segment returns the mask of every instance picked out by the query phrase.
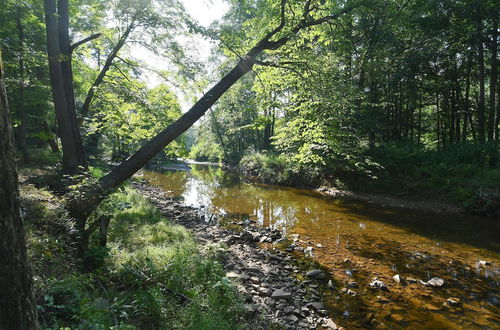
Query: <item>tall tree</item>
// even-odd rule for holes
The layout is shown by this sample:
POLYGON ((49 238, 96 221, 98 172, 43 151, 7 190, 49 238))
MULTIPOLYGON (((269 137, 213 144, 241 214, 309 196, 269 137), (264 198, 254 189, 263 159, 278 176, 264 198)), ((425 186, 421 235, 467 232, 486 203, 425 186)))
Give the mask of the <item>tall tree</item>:
POLYGON ((80 252, 85 250, 85 244, 89 234, 86 230, 86 223, 89 215, 109 193, 143 167, 148 161, 200 119, 206 112, 224 93, 257 64, 267 64, 258 58, 265 52, 278 49, 305 30, 309 28, 333 21, 358 7, 359 3, 344 7, 332 14, 323 15, 323 8, 316 6, 311 6, 311 0, 305 1, 298 16, 292 10, 288 18, 286 11, 287 0, 282 0, 277 8, 279 23, 271 30, 266 32, 261 39, 247 50, 245 55, 241 57, 237 64, 194 104, 192 108, 146 143, 134 154, 106 175, 100 179, 98 183, 83 187, 68 200, 68 208, 71 216, 77 220, 77 228, 80 233, 80 252))
POLYGON ((0 330, 19 329, 25 330, 38 329, 35 303, 32 291, 32 281, 30 269, 28 262, 24 232, 24 228, 20 210, 18 183, 15 162, 15 149, 13 140, 8 101, 4 81, 4 74, 2 60, 0 52, 0 183, 0 258, 1 262, 0 269, 0 290, 2 297, 0 301, 0 330))
POLYGON ((76 115, 71 64, 71 47, 69 43, 69 31, 68 0, 59 0, 56 5, 56 0, 45 0, 45 16, 47 31, 47 48, 49 63, 49 67, 53 98, 58 126, 58 133, 61 139, 63 155, 63 168, 65 172, 72 173, 77 172, 81 168, 87 168, 86 160, 81 137, 76 115))

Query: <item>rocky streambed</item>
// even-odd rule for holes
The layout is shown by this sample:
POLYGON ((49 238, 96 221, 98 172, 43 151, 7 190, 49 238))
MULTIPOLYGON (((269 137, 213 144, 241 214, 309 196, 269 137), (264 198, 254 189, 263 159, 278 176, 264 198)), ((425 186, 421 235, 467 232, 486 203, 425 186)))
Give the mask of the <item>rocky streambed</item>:
MULTIPOLYGON (((320 269, 308 269, 314 263, 302 262, 276 246, 286 246, 286 240, 280 231, 258 226, 254 221, 233 221, 223 224, 213 219, 206 219, 200 209, 184 205, 177 200, 166 195, 162 189, 145 183, 133 182, 132 186, 144 195, 167 217, 191 230, 199 242, 206 247, 222 244, 228 249, 221 249, 226 271, 226 277, 235 282, 239 292, 245 297, 245 309, 249 316, 250 322, 262 329, 269 329, 272 325, 283 326, 288 329, 344 329, 330 317, 322 300, 322 290, 332 285, 326 272, 320 269)), ((288 251, 294 250, 293 245, 287 247, 288 251)))
POLYGON ((257 319, 274 320, 289 327, 320 327, 331 319, 350 329, 357 328, 480 329, 497 329, 500 325, 500 223, 486 219, 445 212, 426 212, 380 205, 376 203, 332 197, 327 194, 302 189, 245 182, 235 174, 216 166, 190 165, 190 169, 159 172, 144 171, 144 179, 165 191, 154 194, 161 203, 175 203, 167 208, 176 220, 194 228, 195 234, 206 244, 224 243, 229 248, 227 252, 227 274, 240 284, 248 296, 247 307, 257 319), (275 276, 288 278, 271 287, 271 296, 262 296, 260 283, 274 283, 275 276), (292 298, 273 298, 272 294, 279 289, 292 293, 292 298), (269 271, 251 272, 253 265, 267 265, 269 271), (270 306, 264 302, 267 297, 272 298, 275 304, 270 306), (251 277, 257 277, 260 282, 252 283, 251 277), (271 256, 281 257, 282 261, 271 256))

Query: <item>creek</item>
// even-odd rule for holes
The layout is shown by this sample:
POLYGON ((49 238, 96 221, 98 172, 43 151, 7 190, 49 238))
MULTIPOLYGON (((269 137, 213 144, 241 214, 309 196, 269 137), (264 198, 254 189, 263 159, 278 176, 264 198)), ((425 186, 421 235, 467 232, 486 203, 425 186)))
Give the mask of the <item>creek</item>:
POLYGON ((333 198, 315 191, 245 182, 236 174, 217 166, 200 164, 177 164, 160 171, 145 171, 144 176, 148 181, 163 188, 170 196, 181 199, 183 203, 200 209, 207 219, 215 216, 237 222, 252 220, 263 226, 281 230, 289 239, 288 251, 299 258, 309 258, 320 264, 332 277, 333 290, 323 285, 323 299, 331 316, 349 329, 359 328, 480 329, 500 328, 500 223, 494 220, 455 214, 441 214, 387 207, 354 200, 333 198), (435 276, 444 279, 443 287, 432 287, 422 284, 435 276), (375 289, 368 285, 375 277, 387 286, 387 290, 375 289), (398 274, 404 280, 399 284, 392 278, 398 274), (457 298, 451 304, 448 298, 457 298))

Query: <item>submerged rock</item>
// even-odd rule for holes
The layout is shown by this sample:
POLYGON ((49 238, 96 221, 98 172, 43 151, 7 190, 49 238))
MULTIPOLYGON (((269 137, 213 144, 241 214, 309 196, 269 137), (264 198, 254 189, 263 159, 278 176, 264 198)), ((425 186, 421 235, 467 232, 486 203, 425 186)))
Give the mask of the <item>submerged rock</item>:
POLYGON ((444 280, 442 278, 438 277, 433 277, 428 281, 424 283, 424 285, 434 287, 442 287, 444 284, 444 280))
POLYGON ((461 302, 459 298, 458 298, 451 297, 446 300, 446 301, 449 305, 456 306, 460 305, 461 302))
POLYGON ((393 279, 396 283, 400 284, 403 283, 404 279, 398 274, 394 276, 393 275, 393 279))
POLYGON ((373 280, 369 285, 369 287, 377 289, 387 289, 387 287, 384 282, 383 282, 379 280, 373 280))

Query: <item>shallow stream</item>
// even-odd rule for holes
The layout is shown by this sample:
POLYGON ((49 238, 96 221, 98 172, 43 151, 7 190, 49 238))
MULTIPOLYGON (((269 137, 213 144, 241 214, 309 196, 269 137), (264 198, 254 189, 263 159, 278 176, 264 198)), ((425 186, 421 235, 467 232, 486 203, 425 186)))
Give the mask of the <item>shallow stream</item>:
MULTIPOLYGON (((333 278, 334 290, 324 290, 324 298, 332 318, 348 328, 397 328, 442 329, 500 329, 500 222, 493 220, 460 215, 444 215, 384 207, 365 202, 333 198, 314 191, 278 186, 242 182, 238 176, 219 167, 199 164, 176 166, 177 169, 159 172, 145 171, 145 178, 154 184, 160 186, 172 196, 183 199, 184 204, 201 208, 209 218, 212 214, 233 218, 237 221, 252 219, 261 225, 281 229, 289 238, 298 237, 297 244, 311 251, 311 257, 329 271, 333 278), (427 281, 433 277, 444 278, 444 285, 439 288, 425 287, 420 281, 427 281), (367 286, 375 277, 385 283, 388 290, 372 289, 367 286), (392 277, 398 274, 408 280, 398 284, 392 277), (460 299, 457 305, 446 302, 451 297, 460 299), (351 294, 341 292, 348 287, 351 294)), ((304 253, 296 253, 302 258, 304 253)))

